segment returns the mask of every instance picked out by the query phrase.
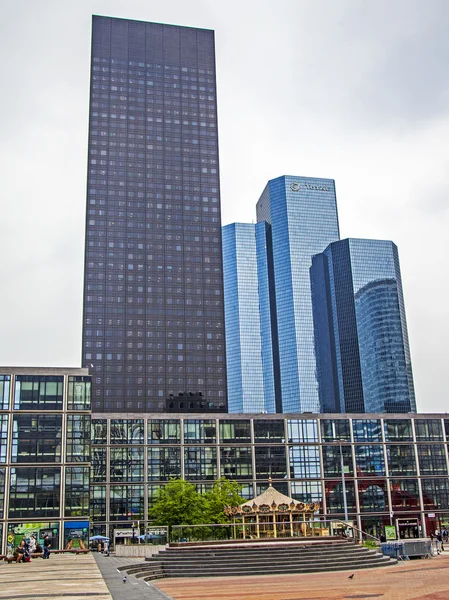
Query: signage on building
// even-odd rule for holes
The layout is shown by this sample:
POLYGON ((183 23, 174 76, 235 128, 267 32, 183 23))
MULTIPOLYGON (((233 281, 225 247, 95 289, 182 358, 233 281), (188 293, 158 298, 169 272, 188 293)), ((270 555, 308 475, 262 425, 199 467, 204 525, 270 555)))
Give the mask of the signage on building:
MULTIPOLYGON (((302 186, 307 190, 326 191, 330 191, 331 189, 330 187, 322 185, 318 185, 306 183, 302 186)), ((291 191, 297 192, 301 190, 301 185, 297 182, 291 182, 290 187, 291 191)))

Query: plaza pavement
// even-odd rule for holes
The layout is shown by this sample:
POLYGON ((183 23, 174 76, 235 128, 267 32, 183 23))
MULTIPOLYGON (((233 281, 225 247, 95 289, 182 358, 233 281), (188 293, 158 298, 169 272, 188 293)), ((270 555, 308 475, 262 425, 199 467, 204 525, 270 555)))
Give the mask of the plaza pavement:
POLYGON ((43 562, 42 558, 35 558, 29 563, 8 563, 4 561, 0 561, 0 599, 11 600, 26 600, 35 598, 56 600, 60 598, 69 598, 73 600, 111 600, 112 597, 91 553, 84 555, 67 554, 63 555, 52 555, 49 560, 43 562))
POLYGON ((95 553, 84 555, 53 555, 50 560, 44 562, 38 558, 24 564, 8 564, 0 561, 0 600, 31 600, 35 598, 56 600, 64 598, 77 600, 268 600, 449 600, 449 551, 433 558, 400 562, 394 566, 375 569, 355 570, 353 579, 347 579, 353 573, 348 571, 301 575, 272 575, 253 577, 181 578, 163 579, 148 583, 130 574, 123 584, 123 572, 117 572, 117 567, 137 563, 144 559, 108 557, 95 553))
POLYGON ((400 562, 396 565, 382 568, 298 575, 271 575, 254 577, 186 578, 170 578, 158 580, 154 584, 175 600, 336 600, 363 599, 392 600, 449 600, 449 551, 429 559, 419 559, 400 562), (353 572, 355 577, 347 579, 353 572))

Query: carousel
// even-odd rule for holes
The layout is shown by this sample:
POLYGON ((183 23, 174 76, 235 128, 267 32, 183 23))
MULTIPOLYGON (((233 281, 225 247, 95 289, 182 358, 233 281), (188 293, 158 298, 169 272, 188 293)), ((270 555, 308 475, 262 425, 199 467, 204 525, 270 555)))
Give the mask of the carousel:
POLYGON ((236 507, 225 507, 225 513, 233 519, 234 539, 290 538, 299 537, 324 536, 329 535, 329 529, 325 527, 325 523, 318 521, 314 521, 314 514, 319 511, 320 505, 316 503, 309 503, 297 502, 275 489, 270 481, 268 488, 259 496, 236 507))

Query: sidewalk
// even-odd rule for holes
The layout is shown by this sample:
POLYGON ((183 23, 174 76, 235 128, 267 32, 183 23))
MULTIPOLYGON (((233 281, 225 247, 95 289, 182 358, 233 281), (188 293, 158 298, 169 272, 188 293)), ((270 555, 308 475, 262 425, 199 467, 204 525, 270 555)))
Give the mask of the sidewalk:
POLYGON ((111 600, 112 598, 91 553, 84 555, 51 555, 50 559, 43 562, 42 558, 34 558, 30 563, 9 564, 3 561, 0 562, 0 599, 15 600, 32 600, 36 598, 56 600, 68 597, 72 600, 111 600))
POLYGON ((118 572, 117 568, 122 566, 138 564, 140 562, 145 562, 144 559, 134 558, 115 557, 114 554, 108 557, 94 552, 93 556, 112 596, 113 600, 142 600, 142 598, 149 600, 172 600, 169 596, 154 586, 152 582, 146 582, 141 578, 137 578, 132 575, 128 575, 126 583, 123 583, 124 572, 118 572))

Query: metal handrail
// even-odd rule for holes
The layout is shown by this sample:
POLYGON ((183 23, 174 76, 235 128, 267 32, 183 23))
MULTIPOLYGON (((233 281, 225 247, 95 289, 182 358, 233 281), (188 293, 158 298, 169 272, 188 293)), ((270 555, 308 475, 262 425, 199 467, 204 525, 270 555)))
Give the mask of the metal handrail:
POLYGON ((350 528, 356 532, 374 540, 378 543, 380 544, 381 540, 375 536, 372 535, 362 530, 355 526, 345 522, 338 519, 332 519, 331 522, 337 522, 342 524, 346 527, 350 528))

